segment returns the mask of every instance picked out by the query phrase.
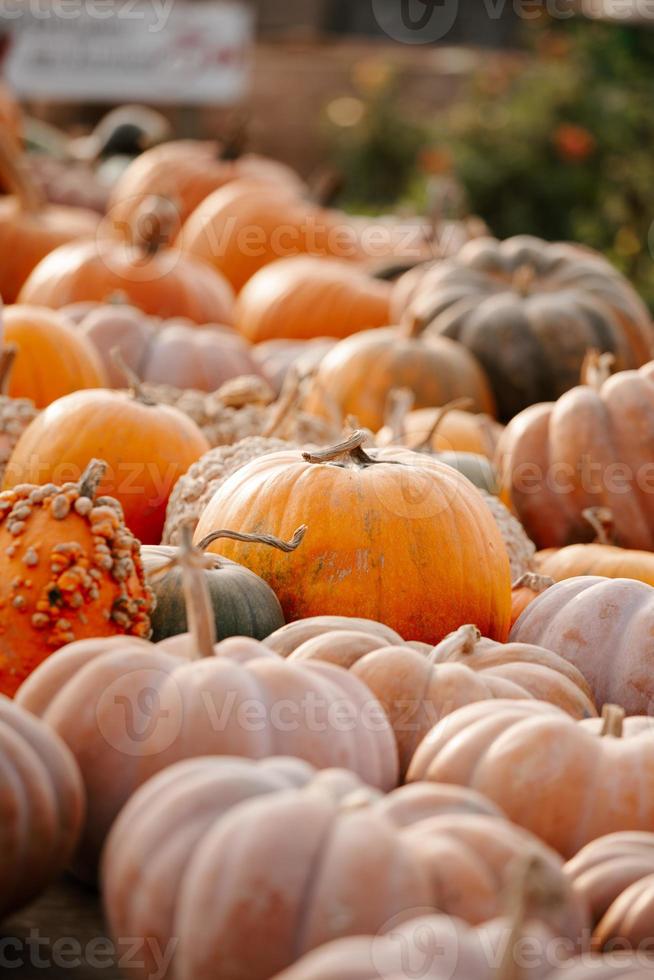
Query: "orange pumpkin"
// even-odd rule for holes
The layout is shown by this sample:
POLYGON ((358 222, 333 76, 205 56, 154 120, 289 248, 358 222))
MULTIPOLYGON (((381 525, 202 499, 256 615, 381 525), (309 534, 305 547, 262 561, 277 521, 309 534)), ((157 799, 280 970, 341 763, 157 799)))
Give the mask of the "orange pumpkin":
POLYGON ((186 414, 171 406, 158 404, 137 388, 130 392, 101 389, 76 392, 54 402, 40 414, 22 435, 7 465, 4 485, 9 488, 25 483, 59 481, 63 475, 77 480, 92 457, 97 453, 109 464, 99 492, 115 497, 123 507, 127 526, 144 544, 158 544, 161 539, 168 499, 176 481, 209 447, 209 443, 194 422, 186 414))
POLYGON ((324 358, 316 374, 314 389, 307 402, 307 408, 322 415, 334 404, 344 416, 353 415, 360 423, 377 432, 384 423, 388 399, 394 389, 404 388, 413 393, 414 403, 418 408, 440 406, 462 397, 470 397, 474 411, 494 414, 495 404, 488 382, 478 362, 462 345, 445 338, 426 338, 416 320, 401 327, 366 331, 341 341, 324 358))
POLYGON ((19 703, 44 719, 64 739, 79 762, 88 797, 88 816, 75 866, 80 876, 93 878, 99 852, 113 820, 135 790, 155 774, 181 759, 212 755, 258 758, 280 755, 296 756, 322 769, 342 765, 382 791, 397 786, 397 757, 393 735, 382 711, 364 684, 347 672, 326 664, 291 664, 254 639, 236 636, 215 645, 215 617, 205 578, 205 560, 200 552, 191 551, 188 530, 182 548, 173 561, 182 565, 190 634, 172 637, 157 644, 122 637, 76 642, 61 650, 36 670, 19 691, 19 703))
POLYGON ((4 309, 3 339, 5 343, 15 345, 17 352, 8 383, 8 394, 14 398, 29 398, 40 409, 63 396, 81 389, 100 388, 107 382, 103 365, 92 344, 77 333, 65 316, 44 307, 24 305, 14 305, 4 309))
POLYGON ((63 871, 77 842, 84 815, 84 793, 79 771, 71 754, 61 739, 39 720, 4 697, 0 695, 0 769, 3 773, 0 806, 3 845, 0 851, 0 919, 30 902, 63 871))
MULTIPOLYGON (((439 787, 405 787, 381 798, 339 770, 315 774, 300 770, 295 760, 281 759, 254 766, 232 759, 203 759, 178 765, 159 775, 132 798, 112 829, 103 860, 104 898, 112 936, 149 936, 157 949, 167 949, 174 936, 170 974, 206 980, 212 977, 266 980, 310 950, 339 937, 383 933, 415 912, 438 908, 474 922, 496 917, 501 908, 501 893, 516 863, 538 864, 541 887, 550 898, 536 913, 543 925, 575 944, 588 923, 585 911, 563 875, 560 859, 528 834, 498 816, 477 811, 479 797, 448 798, 439 787)), ((329 977, 359 977, 346 962, 329 977)))
POLYGON ((202 514, 195 533, 197 542, 223 525, 239 531, 265 526, 277 537, 288 538, 292 521, 310 526, 301 550, 279 562, 266 548, 243 548, 236 542, 217 541, 208 548, 245 564, 267 581, 278 595, 287 620, 320 615, 356 615, 382 622, 406 638, 436 642, 464 621, 475 621, 484 634, 502 640, 506 638, 510 614, 510 580, 508 557, 492 515, 470 482, 450 467, 404 450, 402 461, 375 461, 362 448, 366 433, 358 431, 340 445, 315 453, 283 452, 266 455, 237 470, 218 489, 202 514))
POLYGON ((145 383, 169 385, 181 389, 215 391, 226 381, 245 375, 257 375, 261 373, 246 342, 230 328, 212 324, 198 326, 186 319, 163 320, 146 316, 134 307, 119 303, 93 305, 78 321, 79 330, 93 345, 101 356, 111 387, 122 387, 125 381, 123 373, 113 360, 113 350, 118 349, 125 363, 145 383))
POLYGON ((606 508, 589 508, 581 514, 591 525, 596 533, 596 539, 594 543, 573 545, 558 549, 549 549, 539 552, 535 557, 535 563, 541 573, 557 581, 583 575, 600 576, 610 578, 629 578, 638 580, 654 586, 654 555, 650 552, 618 547, 613 541, 614 516, 612 512, 606 508))
POLYGON ((525 644, 500 644, 480 637, 479 631, 472 625, 465 625, 439 643, 428 655, 404 646, 378 646, 370 634, 341 632, 326 634, 303 643, 290 656, 291 660, 319 660, 338 664, 349 669, 366 684, 384 708, 397 738, 401 775, 405 774, 418 745, 435 723, 464 704, 496 698, 538 699, 556 704, 577 720, 597 714, 588 686, 580 673, 561 658, 547 650, 525 644))
POLYGON ((409 769, 407 781, 430 780, 466 786, 490 797, 514 823, 526 828, 567 858, 574 856, 585 844, 609 833, 628 830, 646 830, 654 826, 654 736, 649 719, 639 719, 643 724, 622 730, 623 711, 613 706, 604 706, 602 730, 595 722, 576 722, 555 706, 535 701, 487 701, 462 707, 435 726, 419 746, 409 769))
POLYGON ((590 685, 596 704, 615 703, 621 705, 629 715, 650 714, 654 695, 654 588, 637 580, 581 576, 554 584, 529 604, 512 628, 511 639, 516 642, 535 643, 554 651, 579 669, 590 685))
POLYGON ((415 449, 424 447, 436 452, 453 451, 485 456, 493 460, 499 439, 504 427, 490 416, 452 408, 445 414, 439 414, 437 408, 424 408, 403 412, 395 427, 388 418, 387 423, 377 432, 376 441, 378 445, 383 446, 400 442, 408 448, 415 449))
POLYGON ((280 186, 302 193, 303 183, 294 171, 280 162, 253 154, 237 154, 238 147, 213 142, 187 139, 170 141, 151 148, 142 153, 127 167, 114 186, 110 198, 108 210, 117 234, 121 234, 132 222, 144 200, 153 195, 169 198, 178 210, 180 222, 184 222, 196 207, 212 192, 236 179, 248 178, 271 185, 271 194, 280 186))
POLYGON ((651 457, 649 447, 654 438, 654 361, 637 371, 623 371, 609 378, 608 369, 613 358, 590 353, 582 373, 583 384, 565 393, 557 402, 534 405, 515 417, 507 427, 498 445, 498 457, 504 490, 529 535, 539 548, 555 548, 593 540, 594 530, 583 515, 590 508, 609 508, 614 518, 613 534, 616 544, 623 548, 654 550, 654 496, 651 492, 651 457))
POLYGON ((341 338, 360 331, 385 325, 389 322, 389 288, 387 284, 374 279, 353 265, 342 262, 309 256, 296 256, 272 262, 257 272, 242 289, 237 302, 235 320, 238 331, 253 343, 281 338, 308 340, 327 336, 341 338))
POLYGON ((100 219, 97 213, 87 209, 46 204, 28 177, 7 131, 2 124, 0 116, 0 180, 13 195, 0 199, 0 294, 5 302, 15 302, 22 286, 36 265, 48 254, 62 244, 82 238, 92 238, 96 233, 100 219))
POLYGON ((93 460, 78 483, 35 485, 26 484, 0 493, 0 634, 3 640, 0 655, 0 692, 13 696, 24 679, 54 650, 78 638, 126 633, 135 636, 149 636, 153 597, 145 582, 138 542, 125 526, 121 509, 115 500, 98 496, 98 487, 106 465, 93 460))
POLYGON ((302 199, 293 189, 278 187, 272 193, 269 186, 250 180, 238 180, 212 193, 192 212, 179 233, 177 244, 185 253, 199 258, 220 272, 238 293, 257 271, 277 259, 305 254, 355 260, 360 254, 358 235, 345 216, 302 199))
POLYGON ((0 121, 6 133, 17 147, 20 146, 22 138, 22 115, 20 106, 10 89, 4 83, 0 82, 0 121))
POLYGON ((164 317, 185 317, 199 324, 217 322, 230 325, 233 315, 233 292, 227 281, 219 274, 191 256, 165 246, 171 237, 170 223, 173 219, 165 205, 159 201, 152 201, 141 214, 131 240, 125 244, 100 234, 94 241, 74 242, 56 249, 36 266, 20 291, 20 301, 46 306, 57 309, 81 301, 103 302, 118 291, 145 313, 164 317))

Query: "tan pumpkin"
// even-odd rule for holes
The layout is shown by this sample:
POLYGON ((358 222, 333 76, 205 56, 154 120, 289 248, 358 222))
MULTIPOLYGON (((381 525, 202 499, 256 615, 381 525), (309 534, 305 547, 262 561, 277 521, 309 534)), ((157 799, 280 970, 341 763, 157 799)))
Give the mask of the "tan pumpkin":
POLYGON ((320 337, 304 340, 274 339, 255 344, 252 349, 252 355, 265 376, 277 392, 281 391, 288 372, 293 366, 301 375, 313 373, 317 368, 324 355, 338 342, 330 337, 320 337))
POLYGON ((542 648, 517 644, 501 644, 481 637, 475 626, 466 625, 447 637, 427 655, 405 646, 372 647, 374 640, 370 635, 341 632, 327 634, 304 643, 289 656, 291 660, 321 660, 338 664, 349 669, 366 684, 382 705, 394 730, 398 745, 401 774, 405 774, 418 745, 436 723, 463 705, 495 698, 535 699, 556 704, 573 717, 580 719, 597 714, 589 689, 581 674, 559 657, 542 648))
POLYGON ((573 545, 558 549, 549 549, 539 552, 535 558, 535 565, 541 573, 558 581, 583 575, 592 575, 610 578, 632 578, 654 586, 654 555, 650 552, 618 547, 614 542, 613 531, 615 520, 612 512, 607 508, 589 508, 581 514, 597 534, 594 543, 573 545))
POLYGON ((144 200, 153 195, 166 197, 173 202, 183 223, 190 214, 210 193, 236 179, 249 178, 271 185, 270 194, 279 186, 287 187, 300 193, 303 188, 302 182, 292 169, 279 162, 253 154, 242 154, 234 141, 222 145, 213 141, 188 140, 172 140, 151 148, 140 154, 124 171, 112 189, 109 205, 109 211, 116 235, 120 235, 133 221, 144 200))
POLYGON ((277 537, 290 537, 288 522, 299 518, 310 527, 302 548, 281 563, 260 549, 250 549, 246 555, 236 542, 217 542, 209 549, 245 564, 267 581, 278 595, 287 621, 318 615, 353 615, 381 621, 408 639, 436 642, 465 620, 477 622, 485 634, 505 640, 510 600, 509 563, 501 537, 488 509, 472 485, 452 468, 404 450, 401 459, 376 460, 362 449, 367 434, 359 430, 342 443, 319 452, 282 452, 264 456, 239 469, 218 489, 203 512, 195 533, 197 542, 222 525, 241 531, 263 526, 277 537))
POLYGON ((340 338, 389 323, 389 285, 372 278, 352 264, 309 256, 295 256, 272 262, 256 273, 243 288, 237 300, 235 322, 239 332, 252 343, 282 338, 308 340, 327 336, 340 338))
POLYGON ((2 829, 2 846, 0 850, 0 919, 30 902, 63 871, 76 845, 84 817, 84 793, 81 778, 73 757, 63 741, 44 724, 4 696, 0 695, 0 825, 2 829))
POLYGON ((566 864, 565 869, 575 889, 590 909, 593 926, 599 923, 616 900, 635 882, 654 874, 654 833, 644 832, 621 832, 599 838, 586 846, 566 864))
POLYGON ((463 346, 445 338, 430 338, 423 334, 420 320, 408 320, 402 327, 364 331, 340 342, 326 354, 316 373, 314 387, 306 402, 307 410, 330 415, 334 406, 345 416, 352 415, 363 425, 377 432, 384 423, 388 399, 393 389, 404 388, 413 393, 415 406, 419 408, 439 406, 461 397, 471 398, 473 411, 495 414, 495 403, 486 378, 478 362, 463 346))
POLYGON ((90 310, 78 320, 79 332, 91 342, 101 357, 111 387, 123 387, 125 383, 124 373, 114 363, 112 352, 118 349, 124 361, 137 377, 146 383, 169 385, 182 389, 192 389, 210 392, 219 388, 223 383, 239 376, 260 374, 260 370, 250 353, 249 347, 231 328, 213 324, 199 326, 183 318, 168 320, 146 316, 134 307, 120 303, 92 304, 90 310))
POLYGON ((378 642, 377 649, 383 646, 403 644, 402 637, 389 627, 376 621, 357 617, 335 616, 317 616, 300 619, 285 625, 265 639, 265 643, 283 657, 288 657, 303 644, 325 637, 338 638, 333 635, 341 632, 363 634, 371 637, 373 642, 378 642))
POLYGON ((594 949, 610 951, 616 948, 622 950, 627 949, 651 955, 652 947, 652 922, 654 918, 654 873, 640 878, 631 884, 613 903, 595 929, 593 936, 594 949))
POLYGON ((406 787, 381 799, 347 774, 332 771, 313 775, 282 759, 255 766, 231 759, 203 759, 181 764, 160 774, 133 797, 113 827, 103 858, 104 899, 112 935, 151 936, 162 950, 175 938, 171 974, 202 980, 218 976, 227 980, 264 980, 289 965, 303 953, 340 936, 375 933, 414 910, 453 906, 480 922, 498 912, 498 897, 510 863, 534 852, 559 900, 541 913, 551 929, 576 940, 586 924, 585 911, 563 876, 559 859, 530 836, 499 817, 484 812, 478 797, 450 798, 436 787, 406 787), (453 887, 454 875, 466 873, 479 885, 486 874, 486 886, 481 894, 453 887), (137 878, 132 874, 136 861, 140 870, 137 878))
POLYGON ((592 541, 596 533, 583 515, 589 508, 606 507, 613 513, 613 541, 622 548, 654 550, 654 507, 651 489, 652 462, 649 448, 654 437, 654 362, 637 371, 624 371, 608 377, 609 358, 597 356, 595 351, 587 359, 582 378, 585 383, 564 394, 557 402, 534 405, 515 418, 505 430, 497 449, 504 496, 508 496, 527 532, 539 548, 559 548, 576 543, 592 541))
POLYGON ((404 310, 424 319, 430 333, 462 341, 478 359, 487 373, 497 399, 500 419, 507 420, 531 404, 556 399, 576 384, 586 351, 594 347, 614 353, 619 370, 638 367, 653 357, 654 332, 648 310, 626 279, 603 256, 586 248, 566 243, 549 243, 524 234, 502 242, 491 238, 480 238, 465 245, 453 259, 429 265, 415 286, 404 310))
POLYGON ((611 832, 650 829, 654 820, 654 733, 649 726, 622 729, 623 711, 611 705, 603 709, 603 729, 591 722, 576 722, 558 708, 543 702, 491 701, 464 706, 435 726, 419 746, 407 774, 408 781, 430 780, 467 786, 488 796, 517 824, 526 828, 569 859, 587 843, 611 832))
POLYGON ((96 639, 70 644, 44 663, 21 688, 17 701, 47 722, 64 739, 79 762, 88 797, 88 817, 76 863, 77 873, 91 879, 103 841, 116 815, 137 788, 162 769, 182 759, 207 755, 230 755, 257 758, 287 754, 306 759, 321 769, 337 765, 354 771, 372 785, 388 790, 397 784, 397 760, 394 737, 382 711, 363 683, 349 673, 327 664, 291 664, 254 639, 235 637, 214 645, 214 616, 203 572, 205 561, 200 553, 191 551, 186 539, 178 557, 184 571, 190 634, 170 638, 157 645, 123 638, 112 641, 96 639))
POLYGON ((517 642, 534 643, 554 651, 579 669, 590 686, 596 704, 617 703, 630 715, 650 714, 654 695, 652 665, 654 661, 654 588, 644 583, 629 579, 611 579, 592 576, 580 576, 553 585, 530 603, 512 628, 511 639, 517 642))
POLYGON ((90 209, 48 204, 30 178, 16 145, 12 140, 4 122, 0 121, 0 181, 10 192, 11 196, 2 197, 0 201, 0 253, 2 257, 0 268, 0 294, 5 302, 12 303, 16 301, 22 286, 35 267, 46 256, 60 245, 80 239, 90 239, 95 236, 100 219, 98 214, 90 209))

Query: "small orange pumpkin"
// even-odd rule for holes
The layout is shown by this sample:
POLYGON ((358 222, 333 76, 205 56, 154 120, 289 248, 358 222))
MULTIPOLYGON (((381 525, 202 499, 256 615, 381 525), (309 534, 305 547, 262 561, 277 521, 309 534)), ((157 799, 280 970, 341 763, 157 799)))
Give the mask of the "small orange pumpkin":
POLYGON ((15 305, 4 308, 3 342, 15 345, 17 352, 8 383, 8 394, 14 398, 28 398, 39 408, 43 408, 62 396, 82 389, 101 388, 107 380, 103 365, 93 345, 84 337, 78 333, 64 315, 44 307, 25 305, 15 305))
POLYGON ((30 673, 56 649, 78 638, 126 633, 135 636, 149 636, 153 598, 145 579, 137 541, 125 526, 120 506, 115 499, 98 496, 98 488, 106 466, 93 459, 78 483, 35 485, 26 484, 0 493, 0 633, 2 640, 0 655, 0 691, 11 696, 30 673))
POLYGON ((156 403, 136 384, 131 392, 102 389, 75 392, 57 400, 38 416, 22 435, 7 465, 4 485, 8 488, 25 483, 59 481, 63 474, 77 480, 93 456, 98 453, 109 464, 99 492, 115 497, 124 509, 126 524, 143 544, 159 544, 165 520, 167 502, 175 482, 209 447, 209 443, 196 425, 186 414, 171 406, 156 403))

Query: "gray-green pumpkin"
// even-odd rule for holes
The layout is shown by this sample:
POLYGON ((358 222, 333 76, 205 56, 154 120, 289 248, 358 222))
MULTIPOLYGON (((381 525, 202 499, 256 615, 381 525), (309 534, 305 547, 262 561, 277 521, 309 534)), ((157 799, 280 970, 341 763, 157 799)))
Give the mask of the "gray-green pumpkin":
MULTIPOLYGON (((277 596, 266 582, 246 567, 219 555, 205 553, 206 566, 203 570, 208 587, 214 618, 217 641, 233 636, 245 636, 262 640, 286 623, 277 596)), ((156 607, 151 617, 153 643, 188 631, 188 626, 181 568, 174 565, 173 561, 179 554, 178 547, 162 546, 142 546, 141 555, 146 575, 156 598, 156 607)), ((220 537, 237 537, 242 540, 268 544, 285 551, 295 550, 304 535, 304 528, 297 531, 291 542, 284 542, 267 535, 238 535, 233 532, 220 532, 210 535, 211 540, 220 537)))

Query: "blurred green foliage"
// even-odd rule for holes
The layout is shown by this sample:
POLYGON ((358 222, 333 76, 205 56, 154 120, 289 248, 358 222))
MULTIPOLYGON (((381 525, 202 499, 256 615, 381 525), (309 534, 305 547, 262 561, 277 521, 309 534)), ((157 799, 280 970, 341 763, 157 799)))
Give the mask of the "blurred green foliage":
POLYGON ((480 215, 500 238, 527 232, 549 239, 577 240, 602 251, 629 277, 654 309, 654 265, 652 260, 654 209, 654 30, 577 19, 542 23, 527 32, 528 55, 477 74, 465 96, 440 118, 413 122, 387 85, 370 94, 360 124, 345 132, 338 148, 338 161, 351 181, 348 198, 353 202, 384 207, 410 194, 419 206, 424 204, 425 161, 447 159, 455 177, 462 184, 470 211, 480 215))

